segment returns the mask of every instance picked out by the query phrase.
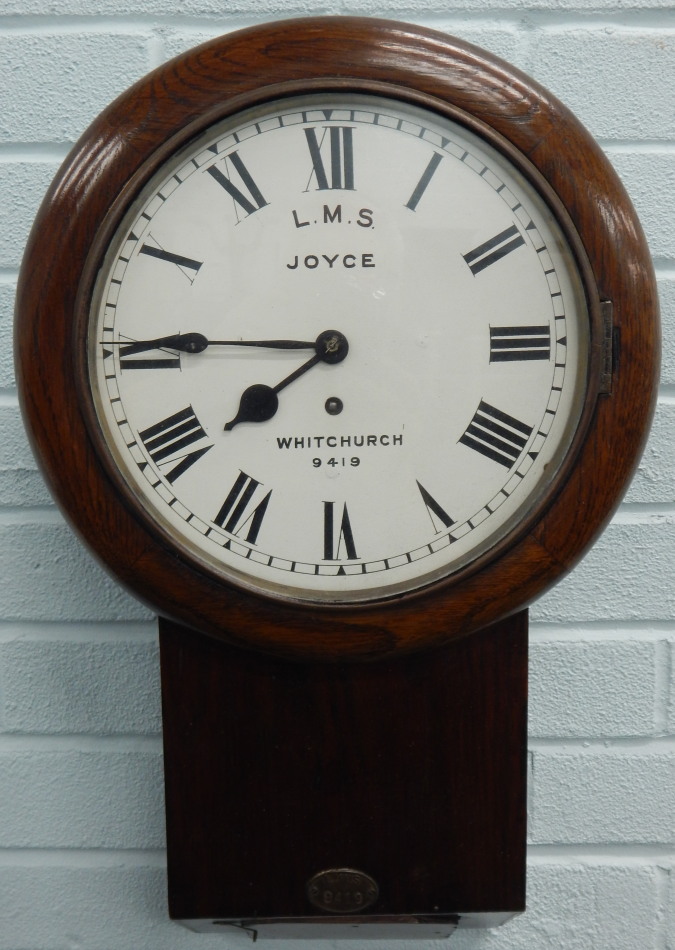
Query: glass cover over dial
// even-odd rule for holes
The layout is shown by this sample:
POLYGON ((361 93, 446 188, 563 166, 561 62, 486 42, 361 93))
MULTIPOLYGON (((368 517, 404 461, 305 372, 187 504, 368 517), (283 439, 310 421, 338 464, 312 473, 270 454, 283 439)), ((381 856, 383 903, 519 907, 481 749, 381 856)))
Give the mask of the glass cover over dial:
POLYGON ((272 102, 221 121, 162 165, 125 214, 103 258, 91 309, 88 342, 89 371, 98 420, 116 467, 147 516, 178 550, 239 585, 275 596, 328 603, 369 601, 414 590, 465 567, 518 528, 549 489, 577 428, 586 385, 590 318, 575 257, 553 210, 532 182, 500 149, 453 119, 394 99, 348 94, 315 94, 272 102))

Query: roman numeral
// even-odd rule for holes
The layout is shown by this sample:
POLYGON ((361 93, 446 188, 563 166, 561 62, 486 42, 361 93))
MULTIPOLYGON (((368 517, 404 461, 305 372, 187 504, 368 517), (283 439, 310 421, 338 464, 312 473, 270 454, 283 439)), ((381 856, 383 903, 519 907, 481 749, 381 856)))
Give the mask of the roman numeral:
POLYGON ((447 528, 454 524, 454 521, 419 481, 415 481, 417 485, 435 531, 443 530, 437 527, 434 517, 440 521, 443 526, 447 528))
POLYGON ((238 536, 245 531, 245 539, 248 543, 255 544, 272 494, 271 490, 252 508, 251 503, 256 490, 261 487, 261 483, 251 477, 241 470, 213 522, 221 527, 230 534, 238 536))
POLYGON ((415 211, 420 200, 431 180, 443 157, 440 153, 434 153, 429 161, 427 166, 408 201, 405 206, 412 211, 415 211))
POLYGON ((335 511, 335 502, 324 501, 324 560, 339 560, 345 557, 349 559, 358 559, 355 546, 346 503, 343 506, 341 517, 338 523, 335 511))
POLYGON ((516 225, 512 225, 489 240, 480 245, 466 254, 462 255, 474 275, 476 275, 520 246, 526 244, 516 225))
POLYGON ((534 360, 549 360, 551 349, 550 329, 549 325, 524 327, 490 327, 490 362, 534 360))
POLYGON ((208 436, 201 426, 191 406, 184 409, 139 432, 139 436, 154 463, 158 465, 168 482, 172 483, 185 472, 213 446, 209 444, 190 452, 184 452, 186 448, 208 436), (163 471, 163 465, 171 464, 169 471, 163 471))
POLYGON ((184 276, 186 276, 192 284, 203 263, 189 258, 185 256, 168 251, 161 247, 150 244, 144 243, 139 250, 139 252, 153 258, 161 260, 176 265, 184 276))
POLYGON ((231 197, 235 203, 235 212, 237 216, 237 221, 241 220, 237 208, 238 206, 248 216, 259 210, 268 204, 236 150, 224 157, 223 162, 224 171, 215 165, 211 166, 206 170, 231 197), (241 186, 236 185, 228 175, 230 171, 230 164, 237 173, 241 186))
POLYGON ((466 430, 458 441, 475 450, 484 456, 508 468, 514 464, 527 442, 532 431, 531 427, 481 400, 478 409, 466 430))
POLYGON ((304 129, 312 163, 312 172, 305 191, 308 191, 312 176, 316 176, 317 190, 339 189, 354 190, 353 128, 338 126, 324 127, 320 142, 315 128, 304 129), (327 152, 328 166, 324 165, 324 156, 327 152))
POLYGON ((131 341, 119 345, 120 370, 130 370, 157 369, 180 369, 180 355, 169 354, 167 350, 159 349, 149 352, 147 344, 136 341, 131 341), (144 354, 138 357, 140 353, 144 354))

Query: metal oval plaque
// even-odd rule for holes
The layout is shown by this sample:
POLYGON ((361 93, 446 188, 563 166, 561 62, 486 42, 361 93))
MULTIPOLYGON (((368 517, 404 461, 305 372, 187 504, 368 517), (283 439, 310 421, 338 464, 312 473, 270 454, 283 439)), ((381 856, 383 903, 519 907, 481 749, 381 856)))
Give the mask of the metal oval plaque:
POLYGON ((336 914, 349 914, 366 909, 376 901, 379 895, 379 890, 375 880, 363 872, 348 868, 322 870, 314 875, 307 884, 307 896, 311 903, 320 910, 336 914))

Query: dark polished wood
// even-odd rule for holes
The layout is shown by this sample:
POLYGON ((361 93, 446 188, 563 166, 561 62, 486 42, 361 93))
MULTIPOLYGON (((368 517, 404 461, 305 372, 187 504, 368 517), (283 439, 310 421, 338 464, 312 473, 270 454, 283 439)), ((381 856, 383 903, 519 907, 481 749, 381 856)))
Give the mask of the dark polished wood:
POLYGON ((170 912, 177 919, 242 920, 255 929, 267 918, 319 918, 326 916, 307 899, 306 886, 311 877, 323 869, 347 867, 366 872, 378 882, 379 899, 366 913, 380 924, 387 919, 457 917, 479 922, 483 914, 492 922, 524 909, 525 867, 527 612, 522 612, 490 628, 437 649, 374 664, 305 664, 259 656, 201 635, 188 636, 178 624, 160 620, 170 912))
POLYGON ((165 616, 228 641, 281 655, 328 660, 384 658, 449 641, 522 608, 573 567, 601 530, 618 503, 639 458, 655 401, 659 344, 657 296, 649 255, 636 215, 610 163, 572 114, 544 89, 509 65, 459 40, 405 24, 370 19, 322 17, 259 26, 217 39, 159 68, 118 99, 90 127, 64 163, 41 208, 26 251, 17 298, 17 369, 23 408, 36 453, 59 502, 86 542, 122 583, 165 616), (256 102, 312 90, 369 91, 422 103, 460 119, 486 136, 498 136, 503 148, 554 195, 561 224, 577 248, 591 313, 592 356, 583 419, 570 453, 548 492, 503 542, 458 573, 419 592, 371 606, 315 607, 257 597, 181 551, 150 520, 117 472, 96 423, 86 375, 84 337, 95 275, 110 235, 141 186, 168 155, 218 119, 256 102), (600 302, 610 300, 615 344, 610 394, 603 396, 605 359, 600 302))

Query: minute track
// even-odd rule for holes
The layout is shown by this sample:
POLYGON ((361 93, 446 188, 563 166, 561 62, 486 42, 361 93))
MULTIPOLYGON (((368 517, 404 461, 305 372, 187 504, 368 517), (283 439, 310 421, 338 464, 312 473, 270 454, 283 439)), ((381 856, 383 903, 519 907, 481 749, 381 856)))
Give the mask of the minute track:
POLYGON ((166 448, 140 440, 128 450, 145 485, 140 492, 149 507, 163 509, 169 529, 211 566, 265 589, 282 585, 304 599, 368 600, 384 589, 395 592, 463 566, 497 537, 554 465, 577 378, 581 378, 580 337, 574 293, 555 254, 564 245, 539 206, 507 166, 464 130, 443 125, 423 110, 364 97, 358 108, 334 96, 327 108, 308 109, 305 100, 262 107, 234 129, 224 125, 160 179, 121 231, 119 255, 101 300, 100 353, 106 352, 105 399, 122 398, 129 422, 119 426, 125 445, 189 404, 206 434, 164 460, 151 457, 166 448), (135 289, 151 270, 140 271, 138 248, 157 244, 202 265, 193 283, 183 279, 177 262, 164 255, 163 280, 142 306, 135 289), (287 261, 334 257, 367 252, 377 268, 287 270, 287 261), (334 324, 350 350, 337 348, 339 367, 317 348, 317 329, 334 324), (240 472, 259 489, 241 511, 225 501, 240 472), (214 230, 191 227, 171 211, 202 203, 214 230), (231 178, 250 208, 227 188, 213 191, 213 165, 231 178), (246 169, 265 204, 243 183, 246 169), (499 420, 497 412, 526 427, 522 432, 499 420), (226 191, 235 203, 235 216, 218 195, 226 191), (368 208, 369 229, 359 226, 362 208, 368 208), (415 289, 425 284, 425 308, 415 289), (527 284, 510 283, 522 271, 527 284), (325 526, 330 501, 332 534, 325 526))

